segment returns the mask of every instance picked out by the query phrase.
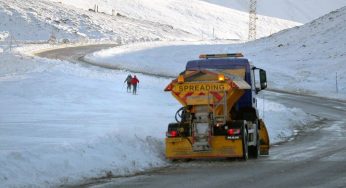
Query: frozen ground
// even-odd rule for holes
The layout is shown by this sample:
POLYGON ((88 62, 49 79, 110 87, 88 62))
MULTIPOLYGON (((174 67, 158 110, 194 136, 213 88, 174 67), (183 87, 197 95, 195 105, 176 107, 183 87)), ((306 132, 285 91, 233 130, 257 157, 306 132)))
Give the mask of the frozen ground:
POLYGON ((199 54, 208 53, 219 53, 242 52, 259 67, 266 69, 268 73, 269 84, 269 88, 336 98, 346 98, 346 64, 344 63, 346 59, 346 7, 344 7, 309 23, 303 26, 285 30, 266 38, 251 42, 242 44, 191 44, 175 42, 170 44, 164 43, 144 43, 134 47, 128 46, 100 51, 86 57, 87 60, 95 63, 104 64, 120 68, 124 68, 135 71, 165 75, 174 76, 178 74, 183 70, 186 63, 189 60, 198 58, 199 54))
MULTIPOLYGON (((126 92, 123 82, 127 72, 92 67, 60 61, 52 61, 44 59, 30 58, 2 53, 0 67, 0 107, 0 184, 5 187, 46 187, 63 184, 71 184, 83 181, 88 178, 115 175, 126 175, 156 167, 160 167, 170 164, 164 159, 163 150, 163 141, 168 123, 174 120, 173 116, 179 105, 168 93, 164 93, 163 89, 170 80, 138 74, 140 80, 139 95, 133 95, 126 92)), ((276 142, 284 140, 294 134, 294 129, 315 119, 298 109, 291 109, 273 102, 265 101, 265 113, 273 115, 265 117, 272 141, 276 142)), ((262 110, 264 102, 260 100, 259 105, 262 110)))

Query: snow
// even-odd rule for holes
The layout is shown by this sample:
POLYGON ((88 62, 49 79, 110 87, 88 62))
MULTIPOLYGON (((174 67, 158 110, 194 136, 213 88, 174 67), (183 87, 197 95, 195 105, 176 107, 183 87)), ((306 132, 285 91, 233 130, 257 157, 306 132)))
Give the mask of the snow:
MULTIPOLYGON (((340 74, 340 93, 334 96, 340 98, 345 91, 344 65, 345 49, 345 27, 344 8, 302 27, 291 29, 251 43, 237 44, 229 40, 203 41, 207 39, 224 39, 243 40, 247 38, 247 13, 195 0, 184 1, 172 0, 163 1, 155 0, 120 1, 62 0, 58 2, 51 0, 0 0, 0 181, 1 187, 51 187, 63 185, 76 185, 94 178, 127 175, 170 164, 164 157, 164 138, 168 123, 174 121, 174 113, 180 106, 169 93, 162 92, 171 79, 137 74, 140 80, 138 95, 127 93, 123 81, 129 72, 118 70, 111 70, 61 61, 38 58, 30 55, 34 51, 65 46, 50 46, 47 42, 53 35, 61 42, 66 39, 74 43, 110 43, 129 44, 109 50, 101 51, 85 58, 97 64, 105 64, 137 72, 152 73, 164 76, 175 76, 182 71, 187 60, 194 59, 201 53, 244 51, 257 65, 267 69, 271 88, 309 92, 332 97, 333 79, 328 73, 336 71, 340 74), (86 11, 96 3, 99 5, 99 9, 105 13, 86 11), (110 15, 111 8, 121 15, 110 15), (10 43, 18 47, 9 51, 10 43)), ((273 144, 289 139, 301 127, 314 121, 316 119, 299 109, 287 107, 281 104, 266 100, 262 100, 261 96, 258 103, 261 115, 265 120, 273 144)), ((298 23, 263 16, 259 16, 258 36, 265 36, 280 30, 298 25, 298 23)))
MULTIPOLYGON (((123 82, 128 72, 75 64, 63 61, 56 61, 7 53, 2 53, 0 67, 0 98, 0 154, 0 184, 5 187, 48 187, 60 185, 74 185, 95 177, 119 176, 132 174, 157 167, 161 167, 169 165, 164 156, 164 138, 168 123, 174 121, 174 113, 180 106, 176 100, 168 93, 163 92, 163 88, 169 83, 170 79, 142 75, 138 74, 140 80, 139 95, 133 95, 127 92, 123 82)), ((273 143, 283 141, 292 136, 296 128, 315 120, 314 118, 298 109, 292 109, 270 101, 259 99, 259 108, 265 110, 263 114, 273 114, 264 117, 273 143)))
MULTIPOLYGON (((342 0, 303 0, 305 1, 297 0, 261 0, 257 2, 257 14, 289 20, 301 23, 306 23, 339 8, 346 6, 346 1, 342 0)), ((246 12, 248 12, 249 8, 249 1, 239 0, 202 0, 204 1, 226 7, 246 12)))
POLYGON ((294 135, 296 135, 298 130, 302 129, 304 126, 308 125, 312 122, 317 121, 317 118, 305 113, 305 112, 300 109, 296 108, 289 108, 279 103, 260 98, 268 94, 262 93, 258 98, 258 107, 260 115, 263 119, 265 123, 268 130, 269 135, 271 144, 275 144, 283 141, 292 140, 294 135))
POLYGON ((105 176, 110 171, 115 175, 125 175, 150 168, 167 165, 163 155, 163 139, 167 125, 178 107, 176 102, 167 100, 169 94, 162 91, 168 80, 139 75, 141 81, 138 95, 134 96, 126 92, 123 80, 128 73, 121 71, 114 71, 80 66, 65 62, 26 58, 9 55, 4 55, 1 63, 0 90, 1 101, 0 116, 0 165, 0 181, 3 186, 35 186, 45 187, 60 184, 74 183, 85 178, 105 176))
POLYGON ((248 43, 238 44, 188 44, 187 42, 163 43, 146 43, 138 45, 134 48, 127 46, 105 50, 88 55, 85 59, 92 62, 126 69, 137 72, 153 73, 160 75, 176 76, 183 70, 185 65, 188 60, 195 59, 201 54, 206 53, 219 53, 242 52, 257 66, 263 68, 267 71, 269 82, 269 88, 314 95, 346 99, 346 64, 344 63, 346 58, 346 23, 346 7, 344 7, 309 23, 303 26, 282 31, 269 37, 248 43), (336 90, 336 73, 338 76, 338 90, 336 90))

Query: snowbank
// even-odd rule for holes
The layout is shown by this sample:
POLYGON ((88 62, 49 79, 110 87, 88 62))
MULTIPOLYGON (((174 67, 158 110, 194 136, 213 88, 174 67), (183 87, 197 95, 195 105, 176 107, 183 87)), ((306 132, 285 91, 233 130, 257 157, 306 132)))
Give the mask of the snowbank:
MULTIPOLYGON (((168 79, 138 75, 140 80, 139 95, 134 95, 127 93, 123 82, 128 73, 123 71, 109 70, 69 63, 62 61, 51 61, 44 59, 30 58, 4 53, 1 57, 0 68, 0 136, 0 184, 4 187, 47 187, 80 183, 90 178, 97 177, 127 175, 157 167, 162 167, 170 164, 164 158, 164 148, 163 143, 168 123, 174 121, 173 115, 180 105, 167 93, 163 92, 163 88, 171 81, 168 79)), ((265 117, 270 136, 273 142, 285 140, 293 134, 293 129, 314 120, 308 115, 296 109, 291 109, 276 103, 265 101, 264 114, 272 114, 265 117)))
POLYGON ((111 172, 114 175, 124 175, 167 164, 163 156, 163 149, 162 140, 172 115, 178 107, 176 101, 166 101, 168 94, 162 90, 167 80, 147 77, 139 75, 141 82, 138 97, 126 92, 122 80, 127 76, 127 72, 92 69, 64 62, 16 57, 8 54, 2 57, 0 77, 1 96, 0 121, 0 165, 0 181, 3 186, 35 186, 45 187, 54 185, 71 183, 87 178, 105 176, 111 172))
MULTIPOLYGON (((268 131, 270 139, 271 144, 273 144, 293 139, 293 138, 303 127, 312 123, 313 122, 318 120, 317 118, 306 113, 300 109, 296 108, 289 108, 279 103, 263 99, 259 95, 258 102, 258 107, 260 115, 263 119, 266 124, 268 131)), ((261 95, 266 95, 266 93, 262 93, 261 95)))

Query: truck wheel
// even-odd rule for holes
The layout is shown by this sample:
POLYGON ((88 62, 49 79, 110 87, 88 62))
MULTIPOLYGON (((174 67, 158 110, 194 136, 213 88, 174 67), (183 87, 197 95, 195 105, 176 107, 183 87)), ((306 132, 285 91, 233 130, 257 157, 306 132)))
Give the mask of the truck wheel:
POLYGON ((256 141, 257 145, 255 146, 249 146, 249 154, 251 158, 253 158, 257 159, 259 157, 260 153, 260 146, 259 139, 259 135, 257 135, 257 143, 256 141))
POLYGON ((248 153, 248 138, 247 131, 245 127, 245 125, 243 125, 242 138, 243 138, 242 143, 243 141, 243 155, 242 159, 245 161, 249 160, 248 159, 249 154, 248 153))

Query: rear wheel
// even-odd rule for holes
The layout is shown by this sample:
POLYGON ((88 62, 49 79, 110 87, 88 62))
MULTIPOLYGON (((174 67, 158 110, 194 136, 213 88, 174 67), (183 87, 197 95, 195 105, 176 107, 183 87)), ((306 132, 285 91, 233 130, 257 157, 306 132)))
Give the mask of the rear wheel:
POLYGON ((254 146, 249 146, 249 155, 252 159, 253 158, 257 159, 259 157, 260 153, 260 147, 259 134, 257 134, 257 138, 256 145, 254 146))
POLYGON ((259 157, 260 153, 260 147, 261 143, 260 145, 259 132, 258 125, 256 122, 256 145, 254 146, 249 146, 249 154, 251 158, 257 159, 259 157))

